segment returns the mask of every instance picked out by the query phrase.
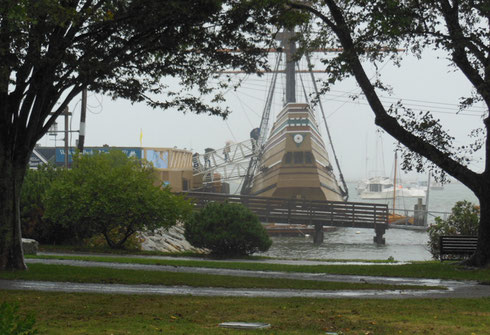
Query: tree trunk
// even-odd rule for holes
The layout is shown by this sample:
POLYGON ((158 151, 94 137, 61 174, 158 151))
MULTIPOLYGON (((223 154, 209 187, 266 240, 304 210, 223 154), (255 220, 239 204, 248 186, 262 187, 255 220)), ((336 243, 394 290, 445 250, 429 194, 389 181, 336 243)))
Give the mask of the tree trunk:
POLYGON ((111 249, 115 249, 115 245, 111 238, 110 239, 109 232, 105 230, 102 233, 108 245, 111 249))
POLYGON ((14 163, 8 154, 4 154, 4 157, 0 157, 0 270, 20 269, 23 270, 27 269, 24 260, 22 245, 20 217, 20 197, 22 184, 26 168, 26 164, 14 163))
POLYGON ((466 262, 467 265, 479 267, 486 267, 490 266, 490 194, 483 194, 478 197, 480 202, 480 220, 478 234, 478 241, 477 250, 475 254, 466 262))

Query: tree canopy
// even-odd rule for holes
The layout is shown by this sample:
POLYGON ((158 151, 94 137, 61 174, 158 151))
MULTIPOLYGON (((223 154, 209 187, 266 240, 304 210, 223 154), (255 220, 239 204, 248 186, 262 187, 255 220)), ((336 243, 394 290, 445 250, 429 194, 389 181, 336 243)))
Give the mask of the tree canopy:
POLYGON ((3 1, 1 6, 0 55, 4 61, 1 66, 0 91, 6 104, 2 104, 5 122, 9 114, 14 116, 14 124, 23 124, 28 130, 35 129, 35 140, 48 129, 70 100, 84 88, 136 101, 146 101, 154 107, 166 107, 189 108, 195 112, 218 112, 218 110, 202 104, 198 97, 186 93, 186 89, 195 88, 202 94, 211 93, 206 80, 220 69, 229 66, 252 72, 265 64, 263 42, 270 38, 270 31, 264 27, 271 19, 271 13, 252 6, 250 2, 209 0, 201 1, 115 0, 77 0, 69 1, 51 0, 25 1, 3 1), (167 76, 180 78, 184 90, 179 92, 171 91, 161 79, 167 76), (224 51, 237 49, 245 52, 237 53, 224 51), (32 112, 39 117, 28 118, 32 112))
POLYGON ((135 158, 129 158, 123 153, 119 151, 111 151, 107 153, 96 153, 92 155, 79 155, 74 157, 74 167, 55 180, 47 192, 44 201, 46 211, 43 219, 53 222, 58 229, 70 232, 71 240, 78 243, 97 234, 102 234, 111 248, 122 248, 129 237, 139 231, 153 230, 174 225, 179 221, 184 221, 190 215, 191 205, 180 196, 172 194, 168 188, 161 188, 155 185, 155 176, 152 166, 141 162, 135 158))
POLYGON ((398 141, 403 152, 405 169, 415 169, 420 172, 430 166, 431 170, 437 169, 454 177, 473 191, 480 201, 481 211, 478 250, 468 263, 473 265, 484 266, 490 264, 490 166, 490 141, 488 137, 490 98, 490 6, 488 1, 431 0, 417 1, 372 1, 356 0, 342 1, 330 0, 304 1, 284 0, 290 8, 307 13, 311 16, 310 26, 316 30, 314 35, 304 34, 304 48, 319 47, 336 47, 342 50, 337 56, 323 59, 328 79, 324 81, 326 91, 330 85, 347 77, 355 77, 375 116, 375 123, 398 141), (481 127, 468 134, 474 141, 470 145, 458 146, 454 139, 433 115, 430 110, 417 113, 404 106, 402 101, 385 107, 380 98, 380 92, 389 91, 389 84, 377 79, 371 80, 366 71, 366 64, 376 64, 389 58, 398 64, 404 53, 399 52, 400 47, 420 58, 424 49, 430 48, 444 52, 454 68, 462 72, 473 88, 471 96, 461 97, 461 111, 480 101, 486 106, 487 112, 483 115, 481 127), (485 167, 483 172, 473 171, 468 165, 471 156, 480 149, 484 150, 485 167))
MULTIPOLYGON (((47 131, 76 95, 86 88, 118 98, 147 102, 151 106, 157 108, 176 108, 183 111, 226 115, 227 111, 216 105, 222 99, 218 90, 213 90, 208 84, 208 79, 214 76, 219 69, 235 68, 250 72, 265 66, 264 49, 271 35, 269 26, 281 17, 282 9, 273 2, 229 0, 194 0, 190 1, 162 0, 5 0, 0 3, 0 269, 25 268, 21 248, 19 213, 20 190, 30 154, 36 143, 47 131), (174 90, 166 84, 165 77, 176 77, 181 83, 180 89, 174 90), (210 96, 207 104, 203 96, 210 96)), ((221 89, 226 85, 226 80, 222 80, 221 89)))

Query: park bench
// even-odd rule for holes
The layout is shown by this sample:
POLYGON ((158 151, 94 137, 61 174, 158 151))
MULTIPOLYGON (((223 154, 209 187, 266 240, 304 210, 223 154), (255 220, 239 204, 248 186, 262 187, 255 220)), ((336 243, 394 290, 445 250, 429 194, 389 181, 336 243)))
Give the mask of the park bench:
POLYGON ((470 256, 476 251, 477 245, 478 236, 456 235, 454 236, 440 236, 440 260, 442 261, 444 260, 443 255, 449 255, 470 256))

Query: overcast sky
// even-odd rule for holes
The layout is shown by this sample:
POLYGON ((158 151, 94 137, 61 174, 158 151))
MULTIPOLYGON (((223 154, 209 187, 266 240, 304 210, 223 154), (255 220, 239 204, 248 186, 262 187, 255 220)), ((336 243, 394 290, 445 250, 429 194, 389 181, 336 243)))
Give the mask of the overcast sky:
MULTIPOLYGON (((247 77, 241 88, 226 95, 226 104, 234 111, 226 121, 214 116, 187 114, 171 110, 154 110, 144 104, 132 104, 123 100, 114 101, 109 98, 89 92, 89 109, 86 128, 86 146, 101 146, 105 144, 123 147, 138 147, 140 143, 140 129, 143 133, 142 143, 144 147, 174 147, 201 152, 207 147, 222 148, 228 140, 239 142, 247 139, 252 128, 258 127, 264 106, 268 83, 273 75, 267 74, 260 78, 253 75, 237 75, 237 79, 247 77)), ((435 115, 456 139, 456 144, 468 143, 468 132, 482 125, 481 119, 484 109, 482 104, 461 115, 456 113, 459 97, 470 94, 470 85, 460 73, 448 67, 448 61, 437 57, 436 52, 426 52, 422 60, 407 56, 399 68, 388 62, 381 66, 381 72, 386 83, 393 87, 393 95, 381 94, 386 105, 403 98, 405 105, 417 110, 433 110, 435 115)), ((335 148, 346 180, 357 180, 384 169, 387 176, 392 176, 394 148, 394 140, 389 136, 376 131, 373 114, 363 98, 353 102, 348 96, 361 91, 353 80, 347 80, 335 86, 322 99, 335 148)), ((73 114, 71 125, 73 130, 79 129, 80 109, 80 99, 75 99, 69 107, 73 114)), ((282 90, 285 78, 280 78, 273 108, 271 126, 275 116, 282 106, 282 90)), ((45 136, 39 143, 44 146, 54 146, 54 136, 45 136)), ((297 79, 297 102, 304 102, 299 79, 297 79)), ((476 155, 471 168, 480 171, 482 164, 476 155)), ((310 75, 303 75, 305 86, 311 87, 310 75)), ((323 140, 327 142, 323 121, 319 118, 323 133, 323 140)), ((425 175, 412 175, 408 179, 426 179, 425 175)), ((73 146, 78 135, 74 134, 72 140, 73 146)), ((57 145, 62 146, 59 134, 57 145)), ((64 122, 59 119, 60 130, 64 122)), ((322 76, 316 74, 318 80, 322 76)))

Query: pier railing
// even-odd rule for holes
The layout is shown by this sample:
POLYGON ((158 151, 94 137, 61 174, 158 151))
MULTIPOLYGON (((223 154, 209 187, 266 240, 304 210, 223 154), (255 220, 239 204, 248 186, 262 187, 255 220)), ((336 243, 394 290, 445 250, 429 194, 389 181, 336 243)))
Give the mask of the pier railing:
POLYGON ((194 203, 197 209, 204 207, 206 203, 215 201, 220 202, 240 203, 244 205, 257 215, 262 222, 270 223, 307 224, 314 225, 347 227, 370 228, 379 228, 381 225, 385 229, 388 222, 388 206, 384 204, 349 202, 323 201, 312 201, 297 199, 292 199, 261 197, 223 194, 202 192, 185 192, 184 194, 194 203))
POLYGON ((391 209, 390 207, 389 212, 390 216, 392 216, 389 223, 392 225, 397 225, 422 226, 426 227, 431 225, 435 222, 435 218, 439 217, 445 221, 451 213, 449 212, 425 210, 416 210, 401 208, 391 209))

